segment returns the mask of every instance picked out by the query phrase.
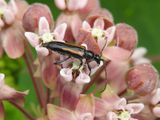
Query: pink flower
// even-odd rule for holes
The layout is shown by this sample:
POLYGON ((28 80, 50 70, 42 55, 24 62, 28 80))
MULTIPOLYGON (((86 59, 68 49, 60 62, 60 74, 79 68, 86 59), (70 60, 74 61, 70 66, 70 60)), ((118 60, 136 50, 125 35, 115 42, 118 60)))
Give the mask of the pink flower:
POLYGON ((51 32, 49 26, 49 24, 46 18, 45 17, 41 17, 39 21, 38 34, 31 32, 25 32, 25 35, 29 42, 34 48, 35 46, 36 51, 43 56, 47 56, 49 53, 48 49, 44 47, 41 46, 42 43, 50 42, 56 40, 64 42, 63 41, 63 40, 65 33, 67 25, 64 23, 60 25, 55 28, 54 32, 51 32))
POLYGON ((126 76, 127 84, 128 82, 128 87, 133 90, 135 90, 133 91, 139 95, 144 96, 153 92, 153 91, 157 86, 157 85, 159 78, 157 71, 152 65, 148 64, 140 64, 135 66, 129 70, 126 76))
POLYGON ((88 45, 88 49, 91 50, 96 53, 100 53, 102 50, 102 57, 104 57, 104 59, 110 59, 108 60, 118 61, 116 60, 122 61, 128 59, 131 53, 129 51, 122 48, 117 45, 116 46, 116 41, 114 39, 116 30, 116 26, 114 26, 110 27, 105 30, 104 31, 105 24, 103 19, 102 18, 98 18, 94 21, 93 28, 91 28, 90 24, 88 22, 84 21, 82 27, 85 31, 89 32, 94 39, 90 39, 92 40, 92 44, 91 45, 89 39, 88 39, 84 41, 88 45))
POLYGON ((131 59, 134 65, 146 63, 151 63, 151 61, 147 58, 144 57, 147 52, 147 49, 143 47, 138 47, 140 48, 136 48, 133 53, 131 57, 131 59))
POLYGON ((94 116, 94 109, 95 111, 94 104, 94 100, 92 95, 81 95, 80 99, 79 100, 75 109, 75 110, 72 111, 62 107, 59 107, 55 105, 48 104, 48 116, 49 120, 63 120, 61 119, 70 120, 93 120, 94 116))
POLYGON ((8 4, 3 0, 1 0, 0 3, 0 31, 5 25, 5 24, 9 25, 13 23, 15 19, 15 17, 17 13, 18 9, 17 11, 17 7, 16 4, 14 0, 10 0, 8 4))
POLYGON ((14 89, 5 84, 4 79, 5 75, 1 73, 0 74, 0 119, 1 119, 3 120, 4 116, 3 104, 2 103, 3 100, 14 101, 18 103, 19 104, 23 103, 24 102, 24 98, 28 93, 28 91, 22 92, 17 91, 14 89))
POLYGON ((104 91, 101 95, 101 99, 99 98, 95 98, 96 111, 95 115, 99 118, 106 116, 107 116, 106 120, 119 120, 117 119, 124 120, 128 120, 132 118, 131 115, 136 114, 137 114, 142 111, 142 110, 144 107, 145 106, 141 103, 133 103, 127 104, 127 100, 124 98, 119 98, 116 94, 114 90, 108 85, 104 91))
POLYGON ((68 1, 62 0, 55 0, 55 3, 58 8, 62 10, 68 9, 66 10, 73 11, 78 10, 84 8, 87 4, 88 0, 83 0, 79 1, 75 0, 66 0, 68 1))

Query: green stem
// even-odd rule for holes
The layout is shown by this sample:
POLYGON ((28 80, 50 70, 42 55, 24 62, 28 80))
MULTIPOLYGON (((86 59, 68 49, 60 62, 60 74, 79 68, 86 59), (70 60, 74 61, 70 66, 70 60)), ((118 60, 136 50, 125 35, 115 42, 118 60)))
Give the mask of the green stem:
POLYGON ((15 102, 13 101, 8 101, 19 110, 24 114, 27 119, 28 117, 28 120, 35 120, 27 111, 15 102))

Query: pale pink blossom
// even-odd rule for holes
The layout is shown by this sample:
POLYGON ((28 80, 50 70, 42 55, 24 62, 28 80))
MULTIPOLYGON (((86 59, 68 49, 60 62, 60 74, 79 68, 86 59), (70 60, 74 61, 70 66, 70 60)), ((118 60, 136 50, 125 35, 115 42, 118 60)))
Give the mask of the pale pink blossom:
POLYGON ((145 57, 146 52, 147 54, 147 49, 143 47, 138 47, 140 48, 136 48, 133 53, 131 57, 131 59, 134 65, 146 63, 151 63, 151 59, 150 61, 149 59, 145 57))
POLYGON ((2 27, 4 27, 5 24, 9 25, 13 23, 15 19, 17 12, 18 11, 17 8, 16 4, 14 0, 10 0, 8 4, 5 0, 1 0, 0 3, 0 29, 1 31, 2 27))
POLYGON ((64 0, 55 0, 55 3, 58 8, 62 10, 66 10, 66 9, 70 11, 73 11, 78 10, 84 8, 87 4, 88 0, 77 0, 79 1, 75 0, 66 0, 68 1, 64 0))
POLYGON ((93 120, 94 116, 94 100, 92 95, 81 95, 80 99, 79 100, 75 109, 75 110, 72 111, 68 109, 61 107, 55 106, 57 105, 48 104, 48 116, 49 120, 63 120, 61 119, 70 120, 93 120))
POLYGON ((49 24, 46 18, 45 17, 41 17, 39 21, 38 34, 31 32, 25 32, 25 35, 30 44, 34 47, 35 47, 36 51, 43 56, 47 56, 49 53, 48 49, 42 46, 42 43, 45 43, 50 42, 55 40, 63 42, 63 40, 67 26, 65 23, 62 24, 56 27, 52 33, 50 30, 49 24))
POLYGON ((21 105, 24 101, 24 97, 28 94, 28 91, 22 92, 17 91, 13 88, 12 88, 5 84, 4 79, 5 79, 5 75, 1 73, 0 74, 0 119, 1 119, 3 120, 4 116, 3 104, 2 103, 3 100, 14 101, 21 105))

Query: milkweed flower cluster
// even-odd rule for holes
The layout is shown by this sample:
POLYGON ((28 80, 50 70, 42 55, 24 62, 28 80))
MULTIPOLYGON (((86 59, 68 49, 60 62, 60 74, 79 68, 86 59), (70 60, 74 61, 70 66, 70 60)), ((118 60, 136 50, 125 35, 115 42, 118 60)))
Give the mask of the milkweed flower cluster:
POLYGON ((56 20, 53 18, 52 13, 47 5, 37 3, 29 5, 24 0, 12 0, 8 3, 3 0, 0 0, 0 55, 2 55, 2 47, 10 58, 18 58, 22 56, 26 62, 28 69, 32 79, 35 90, 41 109, 41 115, 34 118, 27 112, 23 108, 22 106, 16 103, 17 99, 23 99, 27 92, 19 92, 4 84, 4 74, 0 74, 0 108, 2 119, 4 119, 4 109, 1 101, 6 100, 10 101, 10 102, 23 112, 26 117, 31 120, 86 120, 154 120, 160 117, 160 97, 159 76, 157 71, 151 63, 152 61, 145 57, 147 50, 146 48, 136 48, 138 41, 137 31, 131 26, 125 23, 121 23, 115 24, 112 14, 106 9, 100 6, 99 0, 54 0, 56 6, 62 11, 56 20), (55 43, 58 47, 57 43, 63 43, 54 51, 45 46, 51 43, 55 43), (33 47, 38 55, 34 60, 29 45, 33 47), (88 51, 90 59, 89 59, 83 55, 88 51), (80 51, 74 51, 72 48, 66 47, 67 45, 75 48, 80 51), (92 54, 96 58, 92 59, 92 54), (83 52, 79 50, 84 50, 83 52), (75 56, 80 56, 80 58, 75 56))

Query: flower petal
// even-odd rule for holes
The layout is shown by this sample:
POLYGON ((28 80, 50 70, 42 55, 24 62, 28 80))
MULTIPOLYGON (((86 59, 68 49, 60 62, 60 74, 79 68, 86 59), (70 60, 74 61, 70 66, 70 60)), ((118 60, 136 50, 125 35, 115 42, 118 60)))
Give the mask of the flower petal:
POLYGON ((87 113, 91 113, 91 115, 94 115, 95 108, 95 104, 94 100, 93 95, 81 95, 78 103, 76 107, 76 110, 75 110, 78 114, 82 115, 81 114, 87 113))
POLYGON ((108 46, 114 38, 116 29, 116 27, 114 26, 110 27, 105 31, 105 32, 107 39, 107 45, 105 46, 108 46))
POLYGON ((64 68, 60 70, 60 74, 65 80, 69 82, 70 81, 73 79, 72 73, 72 69, 68 68, 64 68))
POLYGON ((160 118, 160 107, 154 107, 153 110, 153 112, 155 116, 160 118))
POLYGON ((4 79, 5 75, 1 73, 0 74, 0 88, 5 84, 4 81, 4 79))
POLYGON ((15 16, 17 14, 18 10, 15 0, 10 0, 8 4, 9 8, 11 9, 15 16))
POLYGON ((39 25, 38 23, 39 27, 38 26, 39 30, 39 34, 42 35, 45 33, 50 33, 49 23, 48 22, 46 18, 47 17, 41 17, 39 20, 39 25))
POLYGON ((59 25, 55 28, 54 33, 56 36, 56 40, 61 41, 63 41, 67 27, 67 24, 65 23, 63 23, 59 25))
POLYGON ((116 113, 112 112, 108 112, 107 116, 107 120, 118 120, 118 115, 116 113))
POLYGON ((79 117, 78 115, 78 120, 93 120, 94 117, 93 116, 91 113, 85 113, 81 114, 79 117))
POLYGON ((65 0, 54 0, 56 5, 59 9, 63 10, 67 7, 66 6, 65 0))
POLYGON ((87 5, 88 1, 89 0, 82 0, 78 1, 77 5, 78 3, 78 8, 81 9, 82 9, 87 5))
POLYGON ((138 47, 140 48, 136 48, 133 53, 131 57, 133 60, 136 60, 142 57, 147 53, 147 49, 144 47, 138 47))
POLYGON ((75 110, 77 104, 79 100, 80 94, 82 91, 82 86, 78 85, 75 83, 71 82, 67 82, 66 85, 65 83, 60 94, 61 106, 62 106, 71 110, 75 110))
POLYGON ((16 29, 17 30, 13 29, 7 29, 7 31, 1 35, 3 40, 2 43, 4 49, 7 54, 10 58, 14 59, 18 58, 22 56, 24 52, 24 46, 23 39, 21 37, 21 33, 16 29))
POLYGON ((91 28, 90 24, 86 21, 83 21, 82 26, 83 29, 88 31, 88 30, 92 29, 91 28))
POLYGON ((93 28, 95 28, 102 29, 103 31, 104 27, 104 22, 102 18, 97 18, 94 23, 93 28))
POLYGON ((137 114, 141 112, 144 108, 144 104, 140 103, 130 103, 132 104, 127 104, 126 109, 132 114, 137 114))
POLYGON ((91 79, 90 76, 85 73, 83 73, 81 72, 78 77, 77 77, 75 81, 76 81, 77 84, 84 84, 89 83, 91 79))
POLYGON ((103 50, 102 55, 105 59, 107 59, 115 61, 124 61, 128 59, 131 54, 131 52, 129 52, 129 51, 119 47, 107 47, 103 50))
POLYGON ((95 116, 98 117, 105 116, 108 111, 113 110, 110 108, 112 108, 111 104, 107 102, 106 102, 102 99, 96 97, 95 100, 95 116))
POLYGON ((47 105, 48 115, 48 119, 51 120, 76 120, 73 113, 70 111, 64 108, 56 106, 56 105, 49 104, 47 105))
POLYGON ((155 92, 152 98, 151 97, 151 102, 154 106, 155 105, 160 102, 160 88, 158 88, 155 92))
POLYGON ((39 36, 36 34, 32 32, 25 32, 25 36, 29 42, 33 47, 36 47, 39 43, 39 36))
POLYGON ((15 17, 12 12, 8 9, 5 9, 4 11, 4 15, 3 13, 4 17, 3 15, 5 23, 10 25, 11 24, 14 22, 15 18, 15 17))
POLYGON ((121 110, 125 110, 125 106, 127 105, 127 102, 125 98, 122 98, 120 99, 116 102, 114 106, 116 108, 114 109, 121 110))
POLYGON ((43 56, 47 56, 49 54, 49 50, 47 48, 39 46, 36 46, 36 51, 37 51, 39 55, 43 56))

